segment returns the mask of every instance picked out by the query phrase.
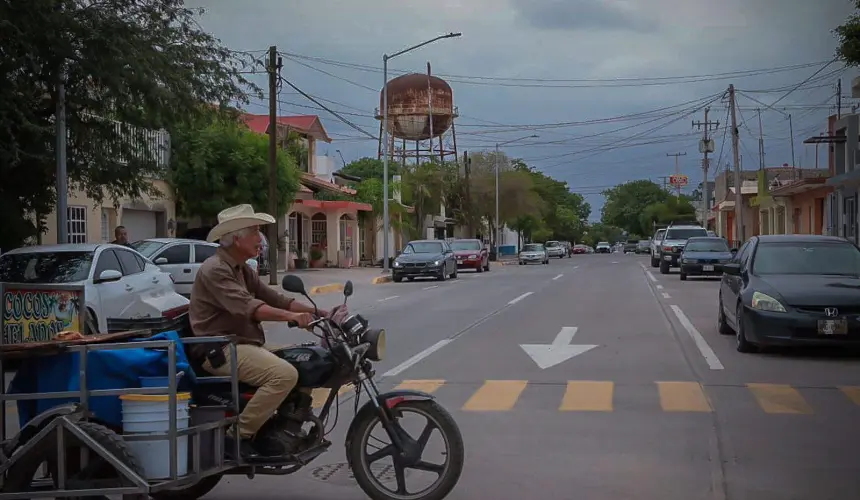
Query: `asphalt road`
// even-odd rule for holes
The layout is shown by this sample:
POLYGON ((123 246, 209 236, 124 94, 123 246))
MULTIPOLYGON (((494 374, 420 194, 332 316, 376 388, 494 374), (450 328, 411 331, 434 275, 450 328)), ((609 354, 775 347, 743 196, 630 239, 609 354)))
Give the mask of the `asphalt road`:
MULTIPOLYGON (((736 353, 733 338, 719 335, 716 328, 717 281, 679 281, 677 274, 663 276, 649 268, 645 257, 614 254, 577 256, 551 262, 551 266, 495 266, 490 274, 461 274, 459 280, 358 286, 349 305, 388 332, 388 358, 377 366, 383 390, 400 385, 432 391, 458 421, 466 443, 466 467, 458 486, 448 498, 620 500, 744 500, 848 500, 860 498, 860 358, 832 352, 782 351, 762 356, 736 353), (547 349, 552 342, 581 347, 547 349), (560 352, 574 357, 551 360, 560 352), (559 362, 541 369, 539 363, 559 362)), ((207 499, 237 499, 346 500, 365 498, 344 467, 343 436, 354 407, 346 402, 342 407, 331 450, 301 472, 285 477, 228 477, 207 499)), ((304 334, 269 325, 269 343, 291 343, 309 338, 304 334)), ((324 308, 342 299, 335 294, 318 298, 324 308)))

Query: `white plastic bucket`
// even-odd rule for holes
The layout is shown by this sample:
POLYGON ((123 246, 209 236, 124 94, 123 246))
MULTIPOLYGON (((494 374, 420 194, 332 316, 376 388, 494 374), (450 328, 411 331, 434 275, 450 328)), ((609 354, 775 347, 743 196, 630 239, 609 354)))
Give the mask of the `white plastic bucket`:
MULTIPOLYGON (((123 434, 150 434, 167 432, 169 428, 169 395, 121 395, 122 406, 123 434)), ((146 479, 161 479, 170 477, 169 452, 169 441, 165 439, 141 441, 127 441, 128 445, 138 456, 144 468, 146 479)), ((190 393, 178 393, 177 398, 177 430, 186 429, 189 425, 189 411, 190 393)), ((188 436, 177 437, 177 450, 176 459, 178 476, 186 475, 188 468, 188 436)))

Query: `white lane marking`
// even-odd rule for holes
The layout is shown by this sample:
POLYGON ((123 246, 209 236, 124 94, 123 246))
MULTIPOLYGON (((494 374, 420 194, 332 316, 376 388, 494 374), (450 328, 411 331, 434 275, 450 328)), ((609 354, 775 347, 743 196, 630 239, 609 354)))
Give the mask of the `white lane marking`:
POLYGON ((438 288, 438 285, 431 285, 433 286, 424 287, 423 290, 428 290, 436 288, 438 288))
POLYGON ((508 302, 508 305, 513 305, 533 294, 533 292, 527 292, 523 294, 508 302))
POLYGON ((564 275, 562 274, 558 274, 558 275, 551 279, 554 281, 559 279, 563 277, 564 275))
POLYGON ((658 281, 651 271, 646 271, 646 274, 648 277, 652 282, 656 282, 658 281))
POLYGON ((575 269, 576 269, 580 266, 578 265, 577 265, 572 268, 575 269))
POLYGON ((396 296, 392 296, 377 300, 380 302, 383 302, 394 299, 399 297, 399 295, 394 295, 396 296))
POLYGON ((664 288, 663 285, 658 285, 660 284, 656 285, 656 289, 661 290, 664 288))
POLYGON ((670 299, 671 297, 668 293, 664 292, 662 292, 662 295, 664 299, 670 299))
POLYGON ((614 264, 618 264, 620 262, 616 261, 613 261, 610 263, 614 264))
POLYGON ((382 377, 388 377, 395 376, 406 370, 453 341, 453 339, 443 339, 413 356, 402 363, 384 373, 382 377))
POLYGON ((687 331, 707 363, 711 370, 723 370, 724 366, 719 359, 716 354, 706 341, 702 335, 695 327, 689 319, 677 305, 670 306, 680 323, 687 331))

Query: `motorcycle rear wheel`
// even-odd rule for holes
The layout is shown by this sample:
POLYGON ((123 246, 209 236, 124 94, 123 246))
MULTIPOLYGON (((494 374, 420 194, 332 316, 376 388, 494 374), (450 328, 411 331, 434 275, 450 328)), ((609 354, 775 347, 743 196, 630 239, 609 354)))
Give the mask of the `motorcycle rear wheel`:
MULTIPOLYGON (((370 457, 366 450, 373 429, 382 425, 376 409, 369 405, 357 414, 352 434, 347 441, 347 458, 355 478, 362 490, 373 500, 442 500, 451 492, 458 482, 464 466, 464 445, 461 433, 456 422, 446 409, 431 399, 422 401, 404 401, 391 410, 395 417, 395 423, 405 413, 421 414, 441 434, 446 445, 447 457, 437 480, 430 486, 419 492, 413 493, 392 491, 384 486, 372 473, 370 457)), ((393 451, 392 459, 397 460, 397 452, 393 451)))

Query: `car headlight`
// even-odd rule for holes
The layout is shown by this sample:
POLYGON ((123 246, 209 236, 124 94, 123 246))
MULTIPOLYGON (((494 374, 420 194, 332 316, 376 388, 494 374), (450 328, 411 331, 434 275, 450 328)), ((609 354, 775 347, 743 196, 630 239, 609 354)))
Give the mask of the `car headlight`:
POLYGON ((433 264, 435 266, 440 266, 442 262, 443 261, 438 260, 436 261, 434 261, 433 264))
POLYGON ((469 255, 468 259, 475 259, 479 256, 472 254, 474 255, 469 255))
POLYGON ((384 329, 369 329, 364 335, 362 339, 363 342, 367 342, 370 346, 366 354, 366 358, 376 362, 383 360, 386 354, 386 337, 384 329))
POLYGON ((395 268, 396 267, 401 267, 401 262, 395 260, 393 264, 395 268))
POLYGON ((785 307, 776 299, 764 293, 757 291, 753 293, 751 304, 751 308, 763 311, 776 312, 786 312, 785 307))

